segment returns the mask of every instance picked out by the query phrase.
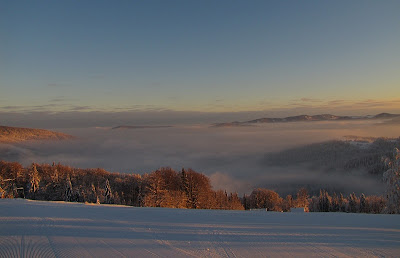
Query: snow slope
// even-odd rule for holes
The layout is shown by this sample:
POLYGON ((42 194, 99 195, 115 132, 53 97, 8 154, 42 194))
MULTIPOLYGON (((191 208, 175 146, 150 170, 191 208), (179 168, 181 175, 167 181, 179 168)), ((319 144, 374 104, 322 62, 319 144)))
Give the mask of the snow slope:
POLYGON ((261 211, 237 211, 191 210, 156 208, 141 208, 105 205, 91 205, 75 203, 31 201, 16 199, 0 199, 0 257, 161 257, 230 257, 301 256, 305 257, 316 256, 338 256, 342 257, 355 256, 382 256, 391 257, 400 256, 400 215, 351 214, 337 213, 277 213, 261 211))

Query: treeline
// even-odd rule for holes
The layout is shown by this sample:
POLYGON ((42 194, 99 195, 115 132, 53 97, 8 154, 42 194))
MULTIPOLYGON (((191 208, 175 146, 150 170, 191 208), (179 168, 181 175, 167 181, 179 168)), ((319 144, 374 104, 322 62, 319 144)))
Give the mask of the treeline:
POLYGON ((379 214, 384 212, 386 207, 386 199, 382 196, 366 196, 362 193, 359 197, 354 193, 351 194, 345 197, 341 193, 339 194, 333 193, 331 197, 328 192, 322 189, 319 196, 310 198, 308 207, 310 212, 337 212, 360 213, 370 213, 379 214))
POLYGON ((281 211, 286 212, 291 210, 291 208, 305 208, 306 211, 315 212, 336 212, 359 213, 371 213, 378 214, 386 212, 387 203, 385 198, 382 196, 366 196, 362 193, 359 197, 355 193, 345 196, 340 193, 338 194, 334 192, 331 196, 326 190, 320 190, 319 196, 309 196, 307 189, 302 188, 297 192, 296 199, 291 195, 287 195, 286 198, 281 198, 276 192, 266 189, 261 188, 253 190, 250 196, 245 196, 241 199, 245 209, 265 209, 269 211, 281 211))
POLYGON ((179 173, 170 168, 162 168, 151 173, 142 175, 117 173, 111 173, 99 168, 95 169, 79 169, 59 164, 33 164, 25 169, 20 163, 0 161, 0 192, 1 198, 25 198, 39 200, 117 204, 144 207, 160 207, 202 209, 244 209, 240 199, 236 193, 228 193, 222 190, 214 191, 211 186, 210 179, 206 176, 191 169, 183 169, 179 173))
POLYGON ((295 207, 308 207, 308 199, 309 201, 308 189, 302 188, 297 192, 296 199, 291 195, 287 195, 285 199, 281 198, 278 193, 272 190, 262 188, 258 188, 253 190, 249 196, 243 195, 242 202, 245 209, 264 209, 270 211, 286 212, 295 207))
POLYGON ((270 211, 286 212, 295 207, 301 207, 313 212, 389 213, 399 213, 399 196, 398 192, 400 183, 399 178, 400 155, 396 154, 397 158, 387 163, 389 170, 385 175, 389 184, 394 186, 392 190, 387 192, 387 198, 380 196, 370 196, 351 194, 347 196, 334 193, 330 195, 326 190, 321 190, 319 196, 309 196, 307 189, 302 188, 297 192, 296 196, 288 195, 284 198, 280 197, 278 193, 272 190, 262 188, 254 189, 250 195, 245 195, 240 199, 236 193, 228 193, 223 190, 214 191, 208 177, 191 169, 183 169, 179 172, 167 167, 143 175, 118 173, 111 173, 99 168, 93 169, 79 169, 59 164, 33 164, 26 168, 16 162, 0 161, 0 198, 25 198, 37 200, 117 204, 141 207, 159 207, 201 209, 229 209, 233 210, 264 209, 270 211))

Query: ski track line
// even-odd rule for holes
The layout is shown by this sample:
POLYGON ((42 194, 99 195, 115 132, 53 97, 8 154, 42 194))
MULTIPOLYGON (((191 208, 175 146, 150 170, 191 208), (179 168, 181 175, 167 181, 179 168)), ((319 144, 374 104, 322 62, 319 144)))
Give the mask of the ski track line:
MULTIPOLYGON (((210 239, 210 242, 209 242, 212 247, 212 248, 214 251, 218 256, 218 257, 222 257, 223 255, 221 253, 220 249, 223 249, 218 245, 216 240, 217 236, 215 234, 215 230, 209 230, 208 234, 210 239)), ((224 249, 224 253, 226 256, 226 253, 224 249)))
POLYGON ((1 237, 0 240, 0 257, 17 257, 21 256, 20 253, 20 241, 18 238, 20 237, 1 237))
POLYGON ((186 257, 187 255, 193 257, 200 257, 202 256, 197 256, 191 253, 190 252, 185 250, 172 245, 170 242, 170 241, 163 240, 159 239, 161 240, 157 240, 155 241, 164 246, 165 246, 170 249, 173 250, 177 251, 181 253, 185 254, 186 257))
POLYGON ((48 244, 46 244, 46 238, 41 236, 24 236, 24 241, 21 241, 21 249, 22 247, 21 257, 55 257, 55 256, 52 251, 48 244))
MULTIPOLYGON (((288 243, 286 242, 282 242, 278 244, 280 244, 279 252, 279 256, 286 257, 292 257, 294 256, 291 252, 287 251, 288 249, 283 247, 288 246, 288 243)), ((274 253, 276 253, 276 251, 275 251, 277 246, 274 246, 274 253)))
POLYGON ((144 249, 144 250, 157 257, 163 257, 145 248, 144 249))
MULTIPOLYGON (((155 256, 156 257, 164 257, 146 248, 143 248, 141 249, 155 256)), ((132 239, 128 239, 128 243, 129 242, 132 244, 129 246, 134 246, 138 244, 139 243, 137 243, 133 240, 132 239)), ((140 255, 137 255, 137 257, 140 257, 140 255)))
MULTIPOLYGON (((120 251, 108 244, 105 240, 101 239, 100 239, 99 243, 100 242, 107 246, 116 253, 120 255, 122 257, 128 257, 125 255, 120 251)), ((113 257, 115 257, 114 255, 113 257)))
MULTIPOLYGON (((153 240, 161 246, 165 247, 171 250, 177 251, 180 253, 186 254, 183 256, 185 257, 188 255, 194 257, 202 257, 200 256, 196 256, 193 254, 187 251, 177 247, 173 246, 169 241, 163 240, 162 239, 160 236, 160 234, 155 230, 152 229, 154 228, 149 228, 149 232, 151 232, 153 236, 153 240)), ((167 232, 166 234, 168 234, 167 232)))
POLYGON ((229 247, 228 242, 224 241, 221 234, 221 231, 217 231, 217 237, 220 241, 219 242, 221 243, 222 247, 227 255, 227 257, 233 257, 237 258, 237 257, 233 250, 229 247))
POLYGON ((233 251, 228 247, 226 247, 227 242, 224 241, 221 237, 221 231, 217 230, 212 230, 212 234, 216 240, 217 246, 218 247, 223 250, 224 253, 226 257, 237 257, 233 251))
POLYGON ((92 254, 88 249, 83 246, 82 245, 83 238, 78 240, 76 237, 55 237, 53 240, 55 244, 56 247, 59 245, 64 247, 65 248, 57 248, 58 249, 59 257, 63 257, 67 258, 74 257, 96 257, 96 255, 92 254), (66 246, 71 246, 69 247, 65 247, 66 246), (59 244, 56 242, 60 242, 59 244))
POLYGON ((20 255, 21 257, 25 257, 24 249, 25 241, 25 236, 23 235, 21 236, 20 249, 20 255))

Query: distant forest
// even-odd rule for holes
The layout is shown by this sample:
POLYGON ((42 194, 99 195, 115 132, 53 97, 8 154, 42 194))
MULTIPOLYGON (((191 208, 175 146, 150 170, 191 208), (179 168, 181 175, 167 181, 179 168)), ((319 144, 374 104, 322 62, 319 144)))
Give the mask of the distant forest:
POLYGON ((266 154, 264 158, 263 163, 271 166, 308 165, 308 167, 316 167, 323 168, 327 170, 337 170, 342 171, 361 170, 365 171, 369 174, 381 178, 386 169, 385 165, 382 161, 382 157, 387 157, 394 158, 393 149, 400 147, 400 138, 376 138, 368 137, 346 136, 346 141, 334 140, 302 146, 284 150, 279 152, 266 154))
POLYGON ((143 175, 118 173, 112 173, 99 168, 93 169, 82 169, 56 164, 32 164, 28 167, 23 167, 20 163, 0 161, 0 198, 24 198, 36 200, 116 204, 143 207, 158 207, 200 209, 221 209, 232 210, 265 209, 271 211, 290 211, 291 208, 300 207, 313 212, 394 213, 399 213, 399 190, 400 181, 398 152, 395 160, 387 160, 385 164, 389 169, 386 177, 388 182, 393 186, 392 193, 388 192, 387 196, 357 196, 353 193, 348 196, 334 193, 330 195, 327 191, 321 190, 319 196, 309 196, 307 189, 303 188, 299 189, 296 196, 288 195, 284 198, 280 197, 275 191, 262 188, 254 189, 251 194, 239 197, 237 193, 228 193, 223 190, 213 190, 208 177, 191 169, 183 169, 179 172, 167 167, 143 175))

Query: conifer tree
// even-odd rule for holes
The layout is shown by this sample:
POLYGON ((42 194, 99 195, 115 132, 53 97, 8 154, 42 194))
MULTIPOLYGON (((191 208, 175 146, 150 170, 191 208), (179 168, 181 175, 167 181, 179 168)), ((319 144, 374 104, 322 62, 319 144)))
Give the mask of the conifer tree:
POLYGON ((105 201, 105 203, 109 204, 112 203, 112 193, 109 181, 107 178, 106 182, 104 195, 105 201))
POLYGON ((386 213, 400 213, 400 153, 399 149, 395 148, 393 154, 393 159, 386 158, 385 163, 389 169, 383 174, 384 180, 387 184, 386 195, 387 202, 386 213))
POLYGON ((325 190, 320 190, 319 203, 319 211, 322 212, 329 212, 330 210, 331 203, 331 199, 327 191, 325 190))
POLYGON ((331 199, 331 204, 330 211, 337 212, 340 210, 339 199, 339 198, 336 193, 337 192, 334 192, 331 199))
POLYGON ((64 200, 67 202, 71 202, 72 200, 72 184, 70 178, 70 177, 68 174, 66 181, 64 197, 64 200))
POLYGON ((340 210, 338 211, 342 212, 346 212, 346 201, 342 193, 340 193, 339 198, 339 202, 340 210))
POLYGON ((360 197, 360 206, 359 211, 362 213, 367 213, 368 211, 368 207, 366 198, 364 194, 363 193, 360 197))
POLYGON ((32 166, 30 173, 29 190, 29 192, 32 198, 35 199, 37 191, 39 190, 39 185, 40 181, 39 174, 37 170, 36 164, 33 163, 32 166))
POLYGON ((356 213, 359 210, 357 206, 358 200, 358 198, 355 193, 351 193, 353 194, 350 194, 349 198, 348 207, 348 211, 352 213, 356 213))

